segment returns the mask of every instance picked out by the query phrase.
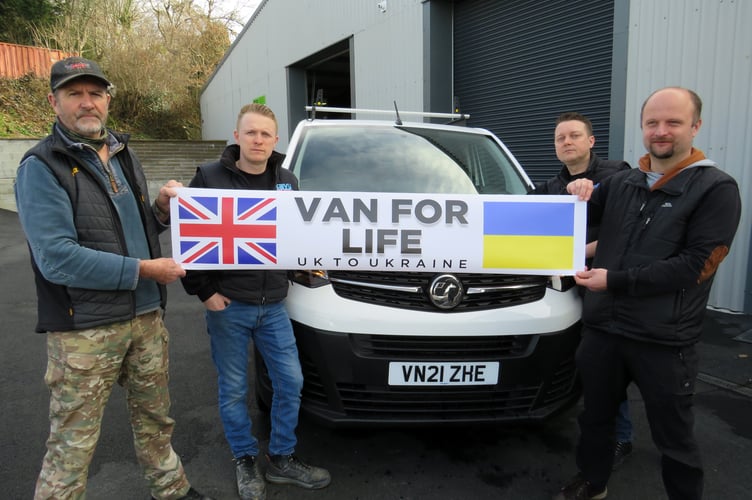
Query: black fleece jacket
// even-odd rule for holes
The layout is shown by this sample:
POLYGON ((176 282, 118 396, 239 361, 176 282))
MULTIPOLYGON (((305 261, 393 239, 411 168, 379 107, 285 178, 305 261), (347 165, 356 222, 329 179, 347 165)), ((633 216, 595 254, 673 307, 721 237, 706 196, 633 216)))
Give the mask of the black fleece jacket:
POLYGON ((593 193, 588 207, 594 219, 600 223, 598 247, 591 267, 607 269, 607 290, 599 292, 586 291, 584 299, 583 322, 586 326, 604 333, 617 334, 639 340, 668 345, 686 345, 694 343, 699 339, 708 298, 715 271, 728 252, 741 217, 741 201, 736 181, 707 159, 690 164, 658 188, 651 190, 647 185, 645 172, 635 169, 618 173, 603 180, 593 193))
MULTIPOLYGON (((236 270, 229 269, 213 271, 190 270, 182 280, 183 287, 188 294, 195 295, 203 302, 218 292, 233 300, 253 304, 272 303, 281 301, 287 296, 288 286, 288 273, 284 270, 236 270)), ((243 172, 237 168, 235 164, 239 157, 240 149, 238 145, 231 145, 226 148, 218 161, 198 167, 189 187, 206 188, 263 190, 298 190, 298 182, 293 173, 280 167, 285 155, 274 151, 267 164, 267 170, 264 174, 252 175, 243 172)))

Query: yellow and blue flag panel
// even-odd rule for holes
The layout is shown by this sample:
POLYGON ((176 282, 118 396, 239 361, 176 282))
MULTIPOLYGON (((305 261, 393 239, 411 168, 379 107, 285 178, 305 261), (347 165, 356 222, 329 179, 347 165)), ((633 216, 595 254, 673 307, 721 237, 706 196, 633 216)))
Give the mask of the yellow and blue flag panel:
POLYGON ((543 269, 564 269, 572 267, 574 234, 574 205, 570 203, 534 203, 485 201, 483 208, 483 268, 543 269))

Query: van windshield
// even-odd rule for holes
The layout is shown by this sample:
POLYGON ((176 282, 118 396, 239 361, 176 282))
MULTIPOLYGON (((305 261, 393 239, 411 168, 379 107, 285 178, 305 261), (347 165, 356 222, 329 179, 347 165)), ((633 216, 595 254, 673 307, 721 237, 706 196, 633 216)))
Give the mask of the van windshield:
POLYGON ((527 190, 525 181, 503 149, 491 136, 467 132, 463 129, 451 130, 404 126, 366 126, 355 127, 351 125, 307 127, 291 162, 291 170, 297 175, 302 190, 331 191, 394 192, 479 194, 525 194, 527 190))

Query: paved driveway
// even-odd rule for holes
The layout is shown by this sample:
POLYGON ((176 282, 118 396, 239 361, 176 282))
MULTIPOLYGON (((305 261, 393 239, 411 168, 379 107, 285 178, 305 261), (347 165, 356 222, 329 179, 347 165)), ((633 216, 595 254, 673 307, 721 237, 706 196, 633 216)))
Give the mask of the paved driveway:
MULTIPOLYGON (((311 492, 285 486, 269 485, 269 499, 547 499, 575 470, 573 455, 577 432, 577 407, 540 427, 474 427, 343 431, 321 427, 303 418, 299 430, 299 455, 331 470, 334 481, 327 489, 311 492)), ((47 415, 48 393, 42 379, 46 362, 44 336, 32 333, 36 314, 35 295, 27 251, 15 212, 0 211, 0 317, 2 321, 0 340, 0 490, 4 499, 31 499, 48 429, 47 415)), ((752 390, 748 389, 752 375, 752 344, 735 339, 746 332, 752 337, 752 317, 710 312, 701 348, 703 372, 696 399, 697 430, 706 465, 706 499, 748 499, 752 490, 752 390)), ((219 499, 235 499, 234 472, 216 408, 216 381, 204 331, 201 307, 195 298, 186 296, 179 284, 171 285, 166 321, 171 333, 171 374, 172 414, 177 421, 173 443, 195 486, 219 499)), ((88 499, 125 500, 150 498, 134 457, 123 392, 117 386, 106 409, 102 434, 90 471, 88 499)), ((610 499, 665 499, 659 473, 659 457, 651 443, 638 391, 629 395, 636 432, 635 451, 627 463, 613 476, 609 485, 610 499)), ((257 429, 265 446, 269 420, 252 405, 257 429)))

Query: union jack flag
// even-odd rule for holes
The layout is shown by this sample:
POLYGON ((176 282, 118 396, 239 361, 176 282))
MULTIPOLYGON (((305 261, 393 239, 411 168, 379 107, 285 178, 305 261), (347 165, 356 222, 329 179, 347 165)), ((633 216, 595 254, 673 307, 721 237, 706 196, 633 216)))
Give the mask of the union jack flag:
POLYGON ((183 263, 208 264, 244 264, 249 265, 276 264, 277 260, 276 226, 277 216, 277 207, 275 198, 269 198, 234 196, 217 196, 198 195, 194 196, 181 196, 178 200, 179 244, 180 258, 183 263))

